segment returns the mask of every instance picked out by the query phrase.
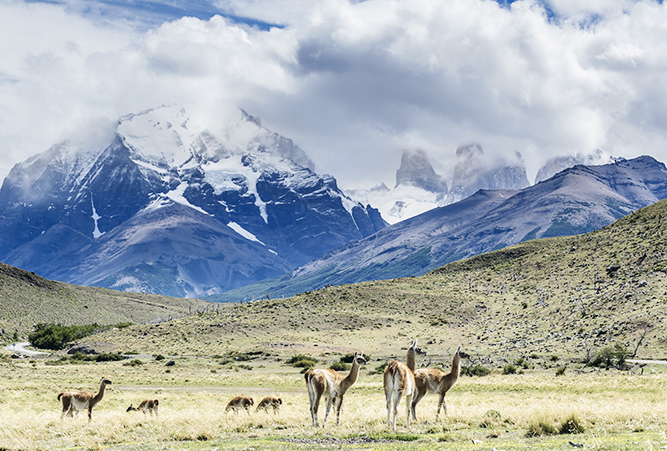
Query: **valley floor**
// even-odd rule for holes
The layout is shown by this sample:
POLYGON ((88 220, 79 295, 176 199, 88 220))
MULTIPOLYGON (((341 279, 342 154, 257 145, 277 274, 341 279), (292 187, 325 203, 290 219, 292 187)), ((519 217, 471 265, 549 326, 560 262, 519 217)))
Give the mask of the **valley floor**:
MULTIPOLYGON (((308 399, 302 373, 273 357, 231 364, 216 358, 175 358, 173 366, 151 358, 102 363, 74 363, 51 359, 9 359, 5 353, 0 361, 0 449, 25 449, 212 450, 216 449, 259 450, 313 449, 448 450, 560 450, 584 448, 597 450, 664 449, 667 445, 667 375, 665 366, 646 366, 643 376, 613 370, 580 374, 568 370, 562 377, 543 370, 526 370, 525 374, 461 377, 447 397, 448 415, 435 422, 436 395, 427 395, 417 408, 419 420, 411 429, 406 428, 404 407, 399 408, 398 432, 393 433, 386 428, 386 411, 381 374, 373 374, 379 362, 369 362, 345 399, 339 426, 331 415, 325 428, 315 429, 310 426, 308 399), (60 391, 86 390, 96 392, 102 375, 112 381, 102 401, 94 408, 92 423, 88 423, 85 411, 73 419, 60 420, 60 404, 56 397, 60 391), (280 396, 284 403, 279 414, 256 412, 238 414, 224 413, 227 402, 235 395, 252 395, 256 405, 263 396, 280 396), (124 411, 132 402, 135 406, 144 398, 160 399, 160 418, 124 411), (559 433, 558 429, 569 420, 582 428, 580 433, 559 433)), ((320 421, 325 413, 320 406, 320 421)))

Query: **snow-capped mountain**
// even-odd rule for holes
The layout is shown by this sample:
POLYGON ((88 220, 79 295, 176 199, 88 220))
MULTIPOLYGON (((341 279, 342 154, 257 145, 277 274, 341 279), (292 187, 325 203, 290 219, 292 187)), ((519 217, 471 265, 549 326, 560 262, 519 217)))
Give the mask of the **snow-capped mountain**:
POLYGON ((369 235, 386 226, 377 210, 353 201, 338 189, 335 178, 315 173, 306 153, 288 139, 261 126, 260 121, 237 108, 220 107, 213 111, 181 106, 166 106, 122 117, 109 145, 95 148, 64 142, 14 167, 0 189, 0 261, 52 278, 74 283, 181 296, 194 296, 217 293, 280 274, 346 243, 369 235))
POLYGON ((612 164, 597 166, 576 166, 565 170, 545 181, 521 190, 481 190, 459 202, 435 209, 388 227, 368 237, 335 250, 312 261, 287 275, 217 296, 215 300, 241 299, 254 294, 258 289, 279 296, 320 288, 328 284, 339 284, 420 275, 447 263, 536 238, 573 235, 599 229, 635 210, 667 197, 667 167, 648 155, 630 160, 619 160, 612 164))
POLYGON ((562 156, 551 158, 538 170, 535 179, 535 184, 548 179, 560 172, 576 165, 599 165, 613 163, 623 159, 615 158, 610 156, 599 149, 595 151, 589 154, 585 154, 577 153, 576 155, 562 156))
POLYGON ((522 189, 529 186, 524 162, 519 152, 511 159, 491 159, 487 158, 481 145, 476 143, 458 147, 453 163, 449 181, 443 176, 436 173, 425 151, 420 149, 404 151, 399 168, 396 173, 396 183, 394 188, 390 189, 383 183, 369 190, 351 190, 345 191, 350 197, 362 203, 375 206, 381 213, 383 218, 392 224, 408 219, 435 208, 449 205, 464 199, 481 189, 522 189))

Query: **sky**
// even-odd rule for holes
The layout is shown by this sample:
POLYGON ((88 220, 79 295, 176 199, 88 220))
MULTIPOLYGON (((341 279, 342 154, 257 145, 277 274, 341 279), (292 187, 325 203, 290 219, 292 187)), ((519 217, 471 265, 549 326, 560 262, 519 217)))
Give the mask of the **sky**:
POLYGON ((119 116, 163 105, 215 102, 233 103, 260 119, 265 127, 294 140, 314 161, 317 172, 334 175, 342 188, 369 188, 382 182, 392 187, 403 149, 425 149, 438 172, 447 175, 458 146, 479 142, 491 159, 522 153, 531 182, 540 166, 554 156, 592 153, 599 148, 604 154, 629 158, 646 154, 667 162, 667 6, 658 0, 368 0, 364 1, 336 0, 62 0, 40 1, 0 0, 0 179, 16 164, 65 139, 97 145, 109 142, 119 116))

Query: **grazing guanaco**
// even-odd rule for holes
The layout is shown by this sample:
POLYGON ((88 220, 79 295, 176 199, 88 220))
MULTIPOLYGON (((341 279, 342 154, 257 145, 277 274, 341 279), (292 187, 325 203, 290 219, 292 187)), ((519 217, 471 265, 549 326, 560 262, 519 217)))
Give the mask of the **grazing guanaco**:
POLYGON ((78 414, 78 410, 88 409, 88 415, 89 423, 92 419, 92 408, 96 405, 103 399, 106 385, 111 384, 111 381, 103 377, 101 381, 100 389, 96 395, 90 392, 85 391, 73 392, 63 392, 59 393, 57 399, 62 402, 62 406, 61 421, 67 413, 71 418, 74 412, 78 414))
POLYGON ((323 427, 324 427, 333 402, 335 403, 336 417, 336 424, 339 425, 340 410, 343 402, 343 398, 345 394, 356 381, 359 373, 360 365, 364 365, 367 363, 362 353, 355 352, 351 368, 349 374, 345 377, 332 369, 310 369, 304 374, 310 400, 310 408, 312 423, 313 427, 318 427, 317 413, 321 397, 324 396, 326 401, 326 409, 323 427))
POLYGON ((447 415, 447 408, 445 398, 446 394, 456 382, 459 376, 460 372, 461 344, 457 350, 453 357, 451 371, 446 373, 438 369, 430 368, 421 368, 415 371, 415 379, 417 390, 416 396, 412 402, 412 416, 416 422, 416 406, 427 392, 439 394, 439 399, 436 414, 436 420, 437 422, 440 410, 444 405, 444 414, 447 415))
POLYGON ((226 407, 225 412, 229 412, 230 410, 234 410, 237 414, 239 410, 244 409, 250 414, 250 408, 253 406, 254 402, 251 397, 243 396, 237 396, 230 401, 226 407))
POLYGON ((256 411, 263 410, 268 413, 268 408, 272 408, 275 414, 279 413, 280 407, 282 400, 278 398, 271 396, 267 396, 261 400, 256 409, 256 411))
POLYGON ((387 425, 391 426, 392 430, 396 430, 396 421, 398 406, 403 395, 405 395, 406 409, 406 423, 408 428, 410 428, 410 407, 414 396, 416 392, 415 377, 412 369, 415 365, 417 344, 415 339, 411 342, 407 352, 406 364, 393 360, 389 362, 384 372, 384 384, 383 382, 387 405, 387 425), (392 411, 393 413, 393 422, 392 419, 392 411))
POLYGON ((145 416, 149 411, 152 417, 154 411, 156 418, 158 415, 158 410, 159 400, 155 399, 145 399, 140 403, 138 407, 135 407, 131 404, 125 412, 136 411, 142 410, 145 416))

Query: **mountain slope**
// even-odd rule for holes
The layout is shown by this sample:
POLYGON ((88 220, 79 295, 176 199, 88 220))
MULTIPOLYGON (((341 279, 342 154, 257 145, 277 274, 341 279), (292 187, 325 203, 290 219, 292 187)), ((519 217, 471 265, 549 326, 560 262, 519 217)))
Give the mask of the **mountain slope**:
POLYGON ((520 191, 482 191, 459 203, 436 209, 399 224, 395 224, 359 242, 335 250, 282 277, 211 298, 211 300, 229 300, 270 293, 274 296, 315 289, 325 285, 419 275, 450 262, 535 238, 572 235, 602 228, 628 213, 667 197, 667 168, 649 156, 602 166, 578 166, 565 170, 548 180, 520 191), (495 199, 496 203, 479 202, 481 198, 495 199), (479 207, 485 204, 489 209, 479 207))
POLYGON ((506 248, 448 264, 423 276, 328 287, 300 294, 291 298, 264 300, 231 306, 215 316, 184 318, 165 325, 141 326, 105 333, 95 339, 115 343, 118 349, 134 349, 143 353, 182 353, 188 343, 213 343, 196 351, 202 353, 246 352, 259 349, 288 356, 303 352, 326 356, 333 352, 345 353, 358 349, 374 356, 401 355, 410 338, 418 338, 421 347, 428 351, 427 360, 449 367, 452 354, 459 344, 473 358, 468 363, 481 363, 501 371, 504 366, 522 357, 528 364, 552 369, 569 364, 568 372, 581 367, 580 359, 591 358, 599 349, 619 343, 641 359, 664 359, 667 330, 667 308, 664 301, 667 279, 667 252, 663 243, 667 232, 667 199, 639 210, 600 230, 581 235, 527 241, 506 248))
POLYGON ((190 113, 178 105, 153 109, 121 118, 110 146, 90 149, 71 143, 62 143, 14 167, 0 190, 0 226, 5 233, 0 237, 0 260, 53 278, 83 284, 149 291, 176 296, 197 296, 220 292, 282 273, 346 243, 363 238, 386 226, 376 209, 352 201, 339 190, 334 177, 313 173, 311 160, 292 141, 262 127, 259 121, 238 108, 222 108, 213 116, 195 108, 190 113))
POLYGON ((37 323, 55 323, 65 325, 82 325, 96 323, 103 325, 132 322, 137 323, 148 323, 176 318, 213 308, 212 304, 196 299, 183 299, 143 293, 127 293, 103 288, 83 287, 45 279, 33 273, 0 263, 0 341, 9 341, 15 332, 24 339, 37 323))

